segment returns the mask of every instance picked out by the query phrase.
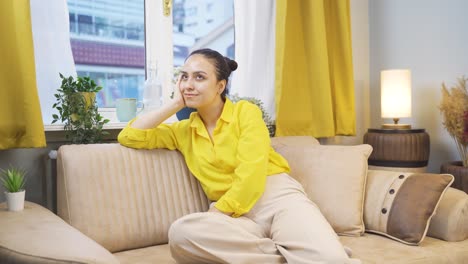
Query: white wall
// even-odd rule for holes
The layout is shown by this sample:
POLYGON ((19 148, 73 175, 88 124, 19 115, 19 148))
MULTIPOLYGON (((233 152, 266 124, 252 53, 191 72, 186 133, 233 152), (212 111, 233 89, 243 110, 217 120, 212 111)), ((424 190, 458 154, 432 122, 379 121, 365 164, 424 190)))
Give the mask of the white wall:
MULTIPOLYGON (((391 122, 380 118, 380 71, 385 69, 398 68, 409 68, 412 72, 412 117, 401 121, 412 124, 413 128, 425 128, 431 138, 431 150, 428 171, 433 172, 439 172, 439 168, 442 162, 459 159, 454 142, 443 127, 442 120, 438 107, 441 97, 441 83, 454 84, 459 76, 468 75, 468 0, 370 0, 369 6, 370 74, 370 110, 371 126, 377 128, 384 122, 391 122)), ((356 6, 360 0, 351 0, 352 6, 356 6)), ((355 64, 355 70, 361 65, 355 64)), ((361 32, 362 29, 352 28, 361 32)))

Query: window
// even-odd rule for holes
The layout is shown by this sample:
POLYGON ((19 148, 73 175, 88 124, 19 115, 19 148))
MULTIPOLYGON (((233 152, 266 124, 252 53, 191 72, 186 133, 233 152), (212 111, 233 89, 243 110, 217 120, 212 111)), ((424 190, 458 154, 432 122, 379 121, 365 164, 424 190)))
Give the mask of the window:
MULTIPOLYGON (((169 98, 172 91, 173 67, 182 65, 184 60, 192 50, 206 47, 216 49, 226 56, 233 57, 234 37, 233 10, 233 0, 173 0, 172 16, 164 17, 162 10, 162 1, 158 0, 67 0, 70 37, 73 58, 78 76, 89 76, 99 85, 103 87, 97 96, 98 105, 103 113, 115 111, 115 102, 117 98, 133 97, 142 102, 142 98, 147 66, 152 62, 157 62, 159 75, 163 84, 163 100, 169 98)), ((104 115, 113 122, 113 115, 104 115)), ((51 115, 49 111, 43 111, 44 115, 51 115)), ((42 105, 48 108, 49 102, 42 105)))
POLYGON ((182 65, 186 57, 194 50, 202 48, 212 48, 224 55, 234 58, 234 39, 233 0, 193 0, 189 1, 181 0, 173 0, 172 19, 162 16, 154 16, 154 14, 162 14, 163 8, 159 0, 145 1, 147 13, 153 14, 146 17, 146 24, 147 28, 146 35, 146 48, 148 61, 157 61, 158 68, 158 72, 162 78, 163 84, 163 101, 168 99, 173 89, 172 83, 173 75, 173 68, 182 65), (161 38, 157 36, 166 36, 172 34, 172 38, 161 38), (211 6, 209 13, 205 6, 211 6), (207 22, 207 18, 212 19, 210 23, 207 22), (173 53, 166 52, 172 49, 173 53))
POLYGON ((144 0, 67 0, 69 12, 71 33, 70 38, 71 45, 78 76, 88 76, 95 80, 97 84, 103 87, 97 96, 97 101, 100 108, 114 108, 116 98, 133 97, 141 99, 145 74, 144 39, 144 0), (77 25, 73 22, 77 16, 77 25))
POLYGON ((213 2, 209 2, 211 3, 207 3, 206 8, 207 12, 211 12, 211 11, 213 7, 213 2))

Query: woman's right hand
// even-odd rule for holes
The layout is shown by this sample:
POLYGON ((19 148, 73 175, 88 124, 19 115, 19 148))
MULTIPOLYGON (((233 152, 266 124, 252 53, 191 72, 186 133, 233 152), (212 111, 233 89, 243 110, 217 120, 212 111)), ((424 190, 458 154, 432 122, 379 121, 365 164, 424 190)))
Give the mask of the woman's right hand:
POLYGON ((177 82, 176 87, 174 93, 173 99, 167 103, 166 103, 159 108, 150 112, 144 114, 138 117, 131 125, 131 127, 141 129, 146 129, 153 128, 157 126, 170 117, 185 107, 185 102, 180 90, 180 76, 177 82))

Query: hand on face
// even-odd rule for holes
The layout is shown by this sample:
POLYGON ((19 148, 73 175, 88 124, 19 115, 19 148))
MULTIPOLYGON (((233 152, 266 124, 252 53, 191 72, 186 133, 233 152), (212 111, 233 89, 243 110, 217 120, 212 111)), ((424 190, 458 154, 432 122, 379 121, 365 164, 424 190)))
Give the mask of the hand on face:
POLYGON ((179 76, 177 81, 176 86, 174 90, 174 93, 173 100, 177 103, 185 107, 186 105, 185 101, 182 95, 180 86, 181 80, 181 76, 179 76))

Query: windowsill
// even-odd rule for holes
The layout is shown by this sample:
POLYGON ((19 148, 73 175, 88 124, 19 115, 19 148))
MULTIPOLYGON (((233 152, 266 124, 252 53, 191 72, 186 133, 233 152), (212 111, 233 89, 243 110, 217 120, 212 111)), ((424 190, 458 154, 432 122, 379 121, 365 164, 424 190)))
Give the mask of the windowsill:
MULTIPOLYGON (((65 136, 64 124, 44 124, 44 128, 47 142, 68 142, 65 136)), ((104 130, 110 133, 104 137, 104 142, 117 142, 117 137, 120 132, 127 124, 127 122, 111 122, 113 123, 108 123, 104 125, 103 130, 104 130)), ((177 121, 177 118, 174 114, 163 123, 169 124, 177 121)))
MULTIPOLYGON (((65 133, 64 126, 63 124, 45 124, 44 127, 46 139, 48 143, 56 142, 60 142, 65 143, 70 141, 66 139, 65 133)), ((115 142, 119 133, 127 124, 125 121, 120 123, 109 123, 104 125, 103 130, 107 131, 109 134, 105 136, 103 142, 115 142)))
MULTIPOLYGON (((106 124, 105 124, 103 128, 105 130, 120 130, 124 128, 127 124, 129 122, 110 122, 106 124)), ((44 128, 45 132, 56 131, 64 131, 64 125, 62 124, 44 124, 44 128)), ((173 123, 179 120, 177 118, 174 114, 173 116, 172 116, 165 121, 164 122, 164 123, 169 124, 173 123)))
MULTIPOLYGON (((127 122, 118 122, 116 123, 109 123, 105 124, 103 129, 105 130, 109 130, 122 129, 127 125, 127 122)), ((58 131, 64 131, 64 125, 60 124, 44 124, 44 128, 45 132, 58 131)))

